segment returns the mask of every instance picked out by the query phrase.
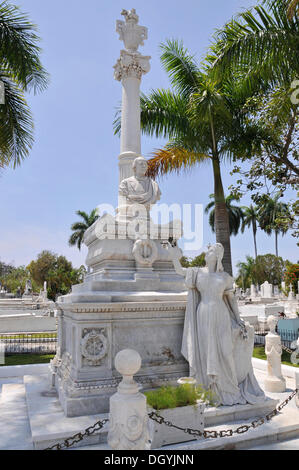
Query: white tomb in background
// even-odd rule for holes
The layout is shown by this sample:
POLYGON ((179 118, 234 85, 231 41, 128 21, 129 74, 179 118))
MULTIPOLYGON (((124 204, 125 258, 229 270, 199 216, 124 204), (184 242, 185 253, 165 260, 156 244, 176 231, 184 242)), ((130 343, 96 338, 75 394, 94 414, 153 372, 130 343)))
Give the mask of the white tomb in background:
POLYGON ((140 120, 140 85, 142 76, 150 71, 149 57, 140 55, 138 48, 147 37, 147 29, 138 25, 138 17, 135 10, 128 12, 123 10, 124 21, 117 21, 117 31, 125 45, 115 67, 115 77, 123 86, 121 148, 119 159, 119 204, 116 217, 107 214, 86 231, 84 241, 88 249, 87 264, 89 271, 82 284, 73 286, 71 294, 58 298, 58 352, 51 364, 60 401, 67 416, 77 416, 107 412, 109 407, 109 398, 116 390, 121 377, 115 368, 113 359, 119 351, 130 348, 138 351, 142 359, 142 366, 136 377, 145 388, 177 383, 178 378, 189 374, 188 364, 181 354, 181 348, 187 295, 183 278, 176 273, 169 253, 164 244, 170 237, 175 241, 182 237, 181 221, 162 226, 153 224, 149 215, 150 208, 160 197, 159 187, 143 173, 146 168, 141 155, 140 120), (135 210, 136 201, 140 201, 139 212, 135 210))

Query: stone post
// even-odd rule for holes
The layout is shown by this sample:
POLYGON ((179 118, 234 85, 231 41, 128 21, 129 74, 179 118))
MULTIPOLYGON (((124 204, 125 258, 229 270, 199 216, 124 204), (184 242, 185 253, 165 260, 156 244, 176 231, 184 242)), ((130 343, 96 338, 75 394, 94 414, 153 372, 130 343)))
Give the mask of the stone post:
POLYGON ((250 290, 251 288, 251 290, 250 294, 251 298, 255 298, 256 296, 256 289, 255 285, 252 284, 250 290))
POLYGON ((138 352, 128 349, 120 352, 116 355, 115 362, 116 370, 124 377, 118 388, 118 392, 110 398, 110 407, 108 443, 113 450, 146 450, 150 449, 147 408, 145 396, 139 392, 138 385, 132 377, 140 370, 141 364, 141 358, 138 352))
POLYGON ((136 157, 141 155, 140 107, 140 88, 142 76, 150 71, 150 56, 142 56, 138 51, 138 47, 144 44, 144 40, 147 39, 147 28, 142 26, 138 25, 139 18, 134 8, 131 11, 123 10, 121 14, 125 17, 125 22, 118 20, 116 26, 116 30, 120 36, 120 40, 124 41, 125 50, 121 50, 120 57, 114 67, 115 71, 114 78, 122 83, 122 108, 121 131, 121 152, 119 158, 119 182, 133 175, 132 164, 136 157))
MULTIPOLYGON (((299 372, 295 372, 295 385, 296 389, 298 389, 299 390, 299 372)), ((299 409, 299 391, 298 391, 296 395, 295 400, 297 406, 299 409)))
POLYGON ((286 389, 286 381, 282 375, 281 368, 281 353, 282 355, 281 338, 275 331, 276 326, 277 322, 277 318, 272 315, 268 317, 267 322, 271 331, 266 335, 265 340, 265 350, 267 357, 267 364, 268 374, 265 380, 265 391, 272 392, 283 393, 286 389))

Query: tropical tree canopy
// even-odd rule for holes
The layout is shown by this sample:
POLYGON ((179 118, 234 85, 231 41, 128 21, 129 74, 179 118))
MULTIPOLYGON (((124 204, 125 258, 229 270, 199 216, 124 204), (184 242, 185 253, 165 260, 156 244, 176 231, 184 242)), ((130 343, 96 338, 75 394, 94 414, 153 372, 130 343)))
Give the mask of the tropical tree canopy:
MULTIPOLYGON (((239 232, 239 230, 244 218, 243 208, 232 204, 232 201, 237 200, 237 198, 229 194, 225 199, 227 211, 228 211, 229 219, 230 235, 234 235, 236 236, 239 232)), ((210 211, 209 220, 209 224, 213 232, 215 232, 215 201, 213 200, 205 207, 205 212, 207 215, 210 211)), ((214 194, 210 194, 210 199, 214 199, 214 194)))
POLYGON ((0 82, 4 87, 4 104, 0 104, 0 169, 12 164, 15 169, 28 154, 33 142, 33 120, 28 106, 24 97, 24 92, 32 90, 36 92, 41 91, 46 88, 48 81, 48 76, 40 61, 40 54, 41 50, 38 45, 40 39, 36 33, 36 26, 29 20, 27 16, 21 13, 19 8, 4 1, 0 3, 0 82))
POLYGON ((298 55, 299 45, 299 36, 298 32, 299 21, 297 15, 289 15, 291 9, 288 10, 288 6, 293 7, 284 0, 263 0, 262 3, 239 14, 218 31, 215 36, 215 43, 211 49, 210 59, 216 76, 229 76, 235 73, 247 73, 247 85, 250 86, 258 80, 261 86, 268 84, 272 86, 290 85, 293 80, 299 77, 299 59, 298 55))
MULTIPOLYGON (((141 95, 141 125, 143 133, 152 136, 167 138, 168 142, 165 147, 154 152, 153 157, 149 162, 149 175, 153 176, 162 175, 172 172, 180 173, 184 170, 188 171, 198 164, 211 163, 213 170, 213 177, 215 200, 215 230, 217 242, 222 243, 225 249, 224 260, 224 267, 227 272, 232 273, 231 260, 229 219, 226 206, 221 174, 221 161, 226 158, 230 158, 235 152, 242 152, 252 146, 253 138, 257 133, 257 129, 246 125, 240 111, 248 97, 238 75, 222 81, 213 78, 208 60, 200 68, 191 54, 184 48, 183 44, 175 40, 169 40, 160 46, 162 51, 161 60, 164 68, 168 74, 172 88, 171 90, 157 89, 146 95, 141 95)), ((114 123, 116 133, 120 131, 121 120, 119 112, 114 123)))
POLYGON ((284 277, 288 261, 284 261, 281 257, 277 257, 272 254, 258 255, 255 261, 253 257, 247 256, 245 262, 239 262, 237 265, 239 269, 238 276, 236 282, 239 287, 249 288, 251 284, 258 284, 260 285, 267 281, 273 285, 280 285, 284 277))
POLYGON ((33 287, 35 291, 35 286, 41 288, 44 282, 47 281, 47 288, 48 298, 55 301, 57 296, 68 294, 73 284, 80 284, 83 280, 84 274, 86 271, 83 265, 78 270, 73 267, 71 262, 67 260, 64 256, 59 256, 56 254, 46 250, 44 250, 38 255, 37 259, 30 263, 27 269, 30 274, 30 276, 34 283, 33 287))
POLYGON ((280 219, 290 219, 290 214, 289 209, 287 204, 279 200, 281 197, 280 193, 277 193, 273 198, 269 197, 264 204, 260 209, 258 215, 259 219, 259 223, 262 230, 269 235, 271 235, 273 231, 275 234, 275 248, 276 256, 278 256, 278 235, 280 232, 283 236, 287 232, 288 226, 279 222, 280 219))
POLYGON ((94 224, 99 218, 97 209, 93 209, 90 214, 88 214, 80 210, 75 213, 80 216, 83 220, 80 222, 76 222, 70 227, 73 232, 69 239, 69 246, 77 246, 80 251, 83 242, 84 234, 88 228, 94 224))
POLYGON ((182 266, 187 268, 190 267, 202 267, 206 266, 205 255, 207 254, 205 253, 204 252, 199 255, 192 259, 193 258, 188 258, 184 256, 181 258, 180 262, 182 266))
POLYGON ((243 218, 244 216, 242 223, 241 232, 244 233, 246 227, 252 227, 253 235, 254 239, 255 257, 256 259, 257 255, 257 251, 256 236, 257 231, 258 215, 257 208, 256 208, 252 205, 248 206, 250 207, 245 207, 247 206, 242 207, 243 213, 243 218))

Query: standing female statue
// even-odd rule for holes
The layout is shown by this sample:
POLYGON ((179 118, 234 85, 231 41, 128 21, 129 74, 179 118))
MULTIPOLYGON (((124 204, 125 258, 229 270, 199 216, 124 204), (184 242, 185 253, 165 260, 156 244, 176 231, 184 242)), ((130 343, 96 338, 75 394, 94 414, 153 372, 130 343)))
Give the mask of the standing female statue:
POLYGON ((181 253, 179 249, 169 246, 176 271, 185 277, 185 281, 188 288, 188 295, 182 349, 182 354, 189 363, 191 376, 195 377, 198 383, 212 390, 218 398, 219 404, 228 405, 251 403, 255 403, 265 400, 265 396, 254 375, 251 361, 254 344, 254 329, 249 324, 245 324, 240 318, 233 288, 233 278, 223 270, 222 261, 224 250, 222 245, 218 243, 216 245, 210 246, 206 255, 206 268, 183 268, 180 263, 181 253))

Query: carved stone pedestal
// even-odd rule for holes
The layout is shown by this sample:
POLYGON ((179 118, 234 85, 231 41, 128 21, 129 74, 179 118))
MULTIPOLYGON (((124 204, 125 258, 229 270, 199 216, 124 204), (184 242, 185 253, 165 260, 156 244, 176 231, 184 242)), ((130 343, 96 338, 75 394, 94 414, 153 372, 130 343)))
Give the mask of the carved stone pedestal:
POLYGON ((187 363, 181 354, 181 349, 185 308, 185 301, 158 301, 157 297, 151 301, 140 302, 64 304, 59 317, 59 343, 58 354, 54 361, 56 372, 56 385, 61 403, 66 416, 79 416, 109 412, 109 397, 115 393, 121 377, 113 365, 113 360, 119 351, 129 348, 135 349, 140 355, 142 359, 142 366, 136 377, 136 381, 146 389, 169 384, 176 384, 177 379, 188 374, 189 369, 187 363))

